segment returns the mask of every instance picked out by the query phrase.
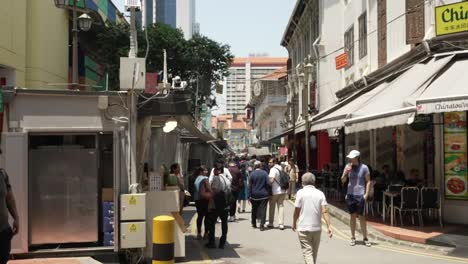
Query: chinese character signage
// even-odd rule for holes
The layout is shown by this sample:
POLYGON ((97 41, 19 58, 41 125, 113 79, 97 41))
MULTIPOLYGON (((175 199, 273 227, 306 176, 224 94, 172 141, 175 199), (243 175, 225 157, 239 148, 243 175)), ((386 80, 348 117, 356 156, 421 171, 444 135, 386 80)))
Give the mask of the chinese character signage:
POLYGON ((336 70, 339 70, 348 66, 348 55, 346 52, 340 55, 335 58, 336 66, 336 70))
POLYGON ((468 31, 468 2, 461 2, 453 4, 436 7, 435 12, 436 31, 436 35, 438 36, 461 32, 468 31))
POLYGON ((453 112, 444 114, 444 158, 445 180, 445 198, 447 199, 468 200, 467 181, 468 176, 467 171, 467 137, 466 114, 465 112, 453 112))

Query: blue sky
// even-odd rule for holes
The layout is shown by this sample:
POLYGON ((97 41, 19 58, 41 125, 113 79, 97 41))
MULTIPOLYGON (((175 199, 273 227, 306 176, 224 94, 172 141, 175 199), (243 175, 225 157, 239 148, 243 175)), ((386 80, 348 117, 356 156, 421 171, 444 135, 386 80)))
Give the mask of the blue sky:
MULTIPOLYGON (((251 53, 266 53, 270 56, 287 56, 287 51, 280 44, 281 39, 290 16, 296 0, 196 0, 197 4, 196 16, 201 28, 201 33, 219 42, 229 44, 234 55, 238 57, 243 57, 247 56, 251 53)), ((112 0, 122 10, 124 0, 112 0)))

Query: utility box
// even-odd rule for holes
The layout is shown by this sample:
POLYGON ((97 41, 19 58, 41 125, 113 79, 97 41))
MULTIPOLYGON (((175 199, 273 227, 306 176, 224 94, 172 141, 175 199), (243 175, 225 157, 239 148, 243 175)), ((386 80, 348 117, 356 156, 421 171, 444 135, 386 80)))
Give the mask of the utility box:
POLYGON ((120 80, 120 89, 125 91, 129 90, 133 88, 135 89, 142 90, 146 88, 146 62, 145 58, 136 58, 120 57, 120 75, 119 73, 120 80))
POLYGON ((121 223, 120 228, 120 240, 122 249, 139 248, 146 248, 146 222, 127 222, 125 223, 121 223))
POLYGON ((146 220, 146 194, 142 193, 137 194, 122 194, 121 196, 120 221, 129 221, 146 220))

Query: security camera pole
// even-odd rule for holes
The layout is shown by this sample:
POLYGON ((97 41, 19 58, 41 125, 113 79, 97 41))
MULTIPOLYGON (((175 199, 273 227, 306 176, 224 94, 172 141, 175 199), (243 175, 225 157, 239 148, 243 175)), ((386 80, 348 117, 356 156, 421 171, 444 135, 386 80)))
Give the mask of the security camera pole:
MULTIPOLYGON (((132 86, 128 93, 130 101, 129 112, 129 118, 128 151, 128 172, 130 177, 129 188, 130 193, 137 193, 138 191, 137 175, 136 160, 136 147, 137 143, 136 138, 137 115, 136 102, 135 83, 136 73, 137 75, 136 63, 133 70, 133 77, 132 86)), ((136 7, 130 7, 130 16, 131 14, 130 23, 130 43, 129 58, 135 58, 138 51, 137 35, 136 26, 136 7)))

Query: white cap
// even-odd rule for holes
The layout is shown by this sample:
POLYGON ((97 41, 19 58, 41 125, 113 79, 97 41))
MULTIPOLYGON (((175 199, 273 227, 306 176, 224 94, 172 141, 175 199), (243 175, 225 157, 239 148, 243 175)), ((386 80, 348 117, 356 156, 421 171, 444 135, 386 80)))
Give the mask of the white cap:
POLYGON ((360 156, 360 152, 356 150, 351 150, 349 154, 347 155, 347 159, 348 158, 352 159, 360 156))

